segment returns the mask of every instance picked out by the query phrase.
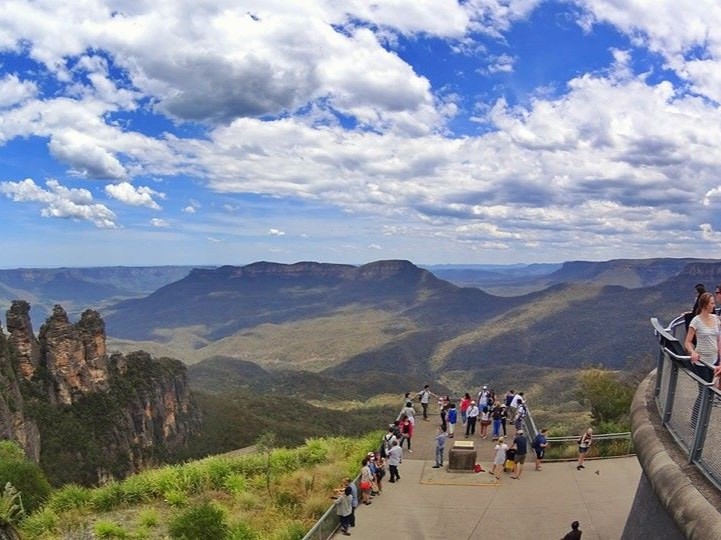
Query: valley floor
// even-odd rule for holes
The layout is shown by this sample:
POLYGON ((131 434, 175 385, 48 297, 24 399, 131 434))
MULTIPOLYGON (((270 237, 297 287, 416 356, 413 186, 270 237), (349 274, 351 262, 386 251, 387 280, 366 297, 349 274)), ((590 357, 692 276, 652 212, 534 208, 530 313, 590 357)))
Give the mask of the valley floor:
MULTIPOLYGON (((620 538, 633 501, 641 473, 641 467, 635 457, 593 460, 586 460, 586 470, 576 471, 576 462, 544 463, 542 471, 535 471, 531 449, 521 479, 513 480, 506 472, 497 484, 489 473, 450 473, 443 469, 433 469, 436 423, 434 418, 427 422, 417 420, 413 440, 413 453, 404 452, 404 459, 399 468, 401 480, 394 484, 384 482, 382 495, 374 497, 372 505, 357 508, 356 527, 351 529, 352 537, 360 540, 392 537, 396 538, 478 540, 490 538, 537 539, 560 539, 569 531, 571 521, 579 520, 584 540, 616 540, 620 538)), ((492 466, 493 442, 475 436, 479 462, 486 471, 492 466)), ((455 440, 464 440, 463 433, 457 434, 455 440)), ((447 439, 448 449, 455 439, 447 439)))

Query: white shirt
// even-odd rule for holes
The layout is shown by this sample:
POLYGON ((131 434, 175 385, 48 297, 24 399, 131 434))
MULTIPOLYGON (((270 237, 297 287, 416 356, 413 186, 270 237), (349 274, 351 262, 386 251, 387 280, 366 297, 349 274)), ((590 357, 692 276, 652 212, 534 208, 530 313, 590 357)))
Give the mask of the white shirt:
POLYGON ((523 402, 523 397, 518 394, 516 395, 515 395, 512 401, 510 406, 516 408, 519 406, 519 403, 523 402))
POLYGON ((470 405, 472 406, 468 409, 467 416, 470 417, 477 417, 479 414, 479 410, 477 406, 478 405, 470 405))
POLYGON ((396 466, 399 465, 402 459, 403 451, 400 446, 396 445, 391 448, 388 452, 387 463, 390 465, 396 466))

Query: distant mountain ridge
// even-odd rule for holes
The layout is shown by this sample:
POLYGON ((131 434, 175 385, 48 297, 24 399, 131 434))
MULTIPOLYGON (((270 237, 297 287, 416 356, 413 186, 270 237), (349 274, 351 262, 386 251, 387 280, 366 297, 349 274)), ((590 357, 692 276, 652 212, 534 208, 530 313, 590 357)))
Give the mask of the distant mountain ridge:
POLYGON ((657 258, 655 259, 617 259, 606 261, 569 261, 561 264, 499 265, 472 265, 429 267, 437 276, 460 286, 473 286, 501 296, 516 296, 538 291, 563 283, 592 283, 596 285, 616 285, 630 288, 649 287, 662 282, 680 273, 687 264, 720 262, 719 260, 691 258, 657 258))
MULTIPOLYGON (((433 274, 406 261, 378 261, 357 267, 331 264, 306 262, 287 264, 261 262, 241 267, 226 266, 211 270, 194 270, 186 278, 165 286, 147 297, 120 302, 112 307, 106 319, 115 337, 137 340, 157 337, 154 332, 160 325, 171 328, 202 325, 210 329, 205 337, 212 340, 221 339, 241 330, 264 324, 281 324, 286 322, 331 315, 341 310, 361 307, 404 313, 414 318, 424 318, 427 309, 444 310, 458 300, 458 287, 437 278, 433 274)), ((493 312, 491 296, 472 288, 465 294, 484 300, 465 307, 457 313, 461 320, 476 306, 484 306, 484 312, 493 312)))
POLYGON ((482 377, 483 369, 504 364, 533 364, 541 366, 570 367, 598 364, 619 368, 652 352, 653 338, 648 319, 653 316, 669 319, 692 304, 693 285, 705 276, 710 280, 721 273, 721 262, 658 259, 642 261, 622 260, 603 263, 571 263, 544 278, 564 282, 523 296, 499 297, 471 287, 458 287, 407 261, 378 261, 357 267, 307 262, 289 265, 264 262, 245 266, 193 271, 189 276, 144 298, 118 303, 106 318, 110 335, 160 344, 172 341, 173 332, 185 327, 194 337, 193 362, 217 356, 255 362, 264 369, 311 369, 335 378, 359 377, 370 372, 423 377, 482 377), (635 275, 633 282, 666 280, 654 285, 631 288, 594 282, 594 277, 635 275), (343 344, 365 340, 360 346, 345 348, 343 344))
MULTIPOLYGON (((640 260, 623 259, 601 262, 573 261, 536 278, 552 285, 519 296, 500 296, 475 288, 455 285, 406 260, 377 261, 360 266, 311 262, 284 264, 264 261, 242 266, 196 269, 146 296, 105 305, 101 310, 114 348, 126 352, 142 348, 154 354, 179 358, 191 364, 215 357, 231 358, 254 363, 270 373, 285 370, 308 371, 342 379, 363 376, 369 372, 448 380, 478 377, 491 366, 520 364, 567 368, 599 363, 618 368, 649 353, 654 343, 648 320, 653 315, 667 321, 692 305, 695 282, 713 284, 721 281, 721 262, 698 259, 656 259, 640 260)), ((524 274, 519 281, 528 284, 534 279, 524 274)), ((549 266, 528 271, 547 272, 549 266)))
POLYGON ((192 267, 180 266, 131 267, 112 267, 68 268, 34 268, 0 269, 0 303, 10 304, 12 300, 21 299, 28 301, 34 306, 31 316, 33 324, 38 327, 50 315, 55 304, 62 304, 71 316, 78 315, 89 307, 98 307, 112 298, 118 299, 149 294, 165 284, 176 281, 189 273, 192 267))

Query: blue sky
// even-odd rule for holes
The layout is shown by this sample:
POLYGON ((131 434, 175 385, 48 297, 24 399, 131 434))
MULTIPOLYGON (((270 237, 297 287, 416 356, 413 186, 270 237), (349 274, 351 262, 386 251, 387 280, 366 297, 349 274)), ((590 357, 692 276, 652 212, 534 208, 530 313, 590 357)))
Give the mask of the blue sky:
POLYGON ((508 0, 262 1, 85 1, 7 0, 0 19, 0 267, 194 264, 246 264, 257 260, 359 263, 400 257, 421 264, 554 262, 668 256, 717 258, 721 235, 721 8, 712 1, 578 0, 574 1, 508 0))

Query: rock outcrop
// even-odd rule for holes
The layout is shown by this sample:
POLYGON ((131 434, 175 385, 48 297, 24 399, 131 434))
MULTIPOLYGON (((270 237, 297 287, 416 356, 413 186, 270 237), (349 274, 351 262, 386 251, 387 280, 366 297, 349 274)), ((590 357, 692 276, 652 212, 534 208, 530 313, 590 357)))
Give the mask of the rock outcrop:
POLYGON ((143 352, 107 357, 105 323, 97 311, 86 310, 76 324, 71 323, 64 309, 58 304, 40 330, 38 338, 34 337, 27 302, 17 300, 7 312, 7 336, 0 330, 0 437, 16 440, 23 446, 29 458, 46 465, 52 480, 53 463, 72 463, 81 471, 75 476, 62 473, 56 480, 92 483, 127 474, 156 463, 184 445, 192 435, 200 431, 201 421, 197 407, 193 403, 187 382, 185 366, 179 361, 171 359, 155 359, 143 352), (72 448, 73 436, 78 447, 72 448))
POLYGON ((108 372, 105 339, 106 339, 104 323, 96 311, 88 310, 83 313, 80 322, 74 325, 69 322, 67 314, 61 306, 56 305, 51 316, 41 328, 39 334, 40 354, 55 386, 51 393, 51 398, 64 405, 69 405, 87 393, 108 391, 108 372))

